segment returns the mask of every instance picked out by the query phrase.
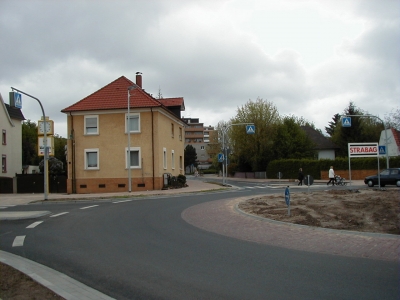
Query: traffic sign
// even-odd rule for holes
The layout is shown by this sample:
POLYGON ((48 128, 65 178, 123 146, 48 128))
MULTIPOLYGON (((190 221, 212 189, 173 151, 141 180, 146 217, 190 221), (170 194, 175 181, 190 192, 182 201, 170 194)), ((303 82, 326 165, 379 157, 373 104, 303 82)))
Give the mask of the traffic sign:
POLYGON ((379 146, 379 155, 385 155, 386 153, 386 146, 380 145, 379 146))
POLYGON ((378 143, 348 143, 348 148, 349 158, 356 157, 377 157, 378 155, 378 143))
POLYGON ((224 160, 224 154, 223 153, 219 153, 218 156, 218 162, 223 162, 224 160))
POLYGON ((249 134, 255 134, 255 125, 246 125, 246 133, 249 134))
POLYGON ((343 117, 342 120, 342 127, 351 127, 351 117, 343 117))
POLYGON ((285 192, 285 201, 288 206, 290 205, 290 192, 289 187, 286 187, 285 192))
POLYGON ((22 109, 22 97, 20 93, 15 92, 11 92, 9 93, 10 101, 10 106, 15 107, 19 109, 22 109))

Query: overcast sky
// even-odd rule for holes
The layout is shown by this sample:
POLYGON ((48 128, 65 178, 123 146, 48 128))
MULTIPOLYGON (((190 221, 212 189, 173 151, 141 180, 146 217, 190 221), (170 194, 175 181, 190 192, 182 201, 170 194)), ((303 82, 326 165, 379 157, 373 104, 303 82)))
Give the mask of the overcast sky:
MULTIPOLYGON (((153 0, 124 1, 120 0, 64 1, 50 0, 0 0, 0 7, 0 92, 7 104, 11 85, 40 99, 48 116, 55 121, 55 132, 67 138, 66 117, 61 110, 94 92, 122 75, 134 81, 137 70, 143 73, 143 89, 157 97, 160 88, 163 97, 184 97, 186 110, 181 114, 185 117, 198 118, 207 126, 228 120, 236 115, 237 108, 258 97, 273 103, 281 115, 293 115, 304 118, 323 131, 336 113, 342 113, 351 100, 359 108, 381 118, 400 106, 400 0, 394 0, 153 0)), ((23 113, 25 118, 37 122, 42 115, 37 101, 23 96, 23 113)))

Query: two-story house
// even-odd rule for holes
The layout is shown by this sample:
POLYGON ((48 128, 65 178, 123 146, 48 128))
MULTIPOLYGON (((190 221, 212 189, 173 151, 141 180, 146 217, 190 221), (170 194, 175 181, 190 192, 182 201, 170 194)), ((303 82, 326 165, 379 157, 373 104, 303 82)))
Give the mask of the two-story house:
POLYGON ((22 173, 22 121, 25 119, 20 109, 5 103, 0 93, 0 127, 2 136, 1 137, 1 165, 2 167, 0 177, 8 180, 7 183, 0 184, 0 192, 8 193, 13 192, 12 184, 11 182, 16 173, 22 173))
POLYGON ((90 95, 61 111, 67 114, 67 123, 69 136, 67 148, 68 179, 67 186, 67 193, 94 193, 128 191, 129 181, 133 191, 162 189, 164 184, 164 174, 168 173, 177 176, 184 173, 184 139, 183 135, 185 124, 180 118, 177 112, 171 110, 164 104, 142 89, 142 76, 139 72, 136 77, 136 83, 122 76, 90 95), (128 102, 130 103, 128 115, 128 102))

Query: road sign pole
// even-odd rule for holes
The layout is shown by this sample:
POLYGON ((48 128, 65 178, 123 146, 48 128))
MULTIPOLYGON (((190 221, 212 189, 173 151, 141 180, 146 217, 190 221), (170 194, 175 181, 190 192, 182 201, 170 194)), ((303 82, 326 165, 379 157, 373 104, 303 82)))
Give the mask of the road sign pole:
MULTIPOLYGON (((227 184, 226 183, 227 174, 228 170, 228 166, 227 159, 228 161, 227 153, 227 149, 225 146, 225 135, 230 127, 232 126, 245 125, 253 125, 254 127, 254 123, 238 123, 234 124, 224 125, 222 129, 222 144, 224 156, 223 168, 223 185, 227 184), (225 165, 225 168, 224 167, 225 165), (225 169, 225 172, 224 170, 225 169)), ((251 132, 254 133, 254 132, 255 131, 251 132)))
POLYGON ((36 100, 39 104, 41 108, 43 116, 44 124, 44 136, 43 140, 44 148, 44 200, 48 200, 48 165, 47 167, 48 161, 48 156, 47 145, 47 141, 46 118, 44 109, 39 99, 24 92, 15 88, 11 87, 12 90, 18 91, 18 92, 36 100))

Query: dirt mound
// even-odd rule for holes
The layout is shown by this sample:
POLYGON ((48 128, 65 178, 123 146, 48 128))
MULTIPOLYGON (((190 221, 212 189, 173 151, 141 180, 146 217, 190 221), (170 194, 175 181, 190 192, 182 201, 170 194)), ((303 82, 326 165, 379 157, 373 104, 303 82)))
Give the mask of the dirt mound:
POLYGON ((400 234, 400 190, 396 188, 383 190, 374 189, 360 190, 332 190, 297 193, 292 193, 290 199, 290 217, 288 214, 288 208, 284 199, 284 195, 270 195, 250 199, 239 204, 239 208, 248 213, 275 220, 297 224, 326 228, 379 233, 400 234))

